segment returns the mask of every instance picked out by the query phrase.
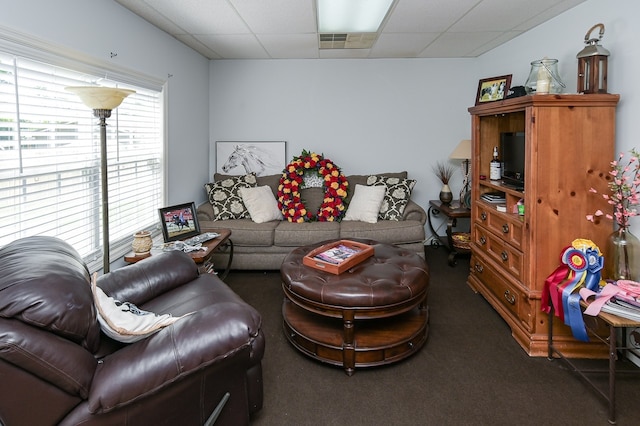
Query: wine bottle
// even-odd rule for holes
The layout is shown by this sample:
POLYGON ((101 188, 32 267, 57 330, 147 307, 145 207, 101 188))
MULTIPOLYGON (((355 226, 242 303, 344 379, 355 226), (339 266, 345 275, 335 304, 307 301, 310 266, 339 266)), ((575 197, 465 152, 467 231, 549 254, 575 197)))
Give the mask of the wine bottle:
POLYGON ((493 158, 490 163, 490 180, 494 180, 496 181, 501 179, 501 164, 498 153, 498 149, 496 145, 493 150, 493 158))

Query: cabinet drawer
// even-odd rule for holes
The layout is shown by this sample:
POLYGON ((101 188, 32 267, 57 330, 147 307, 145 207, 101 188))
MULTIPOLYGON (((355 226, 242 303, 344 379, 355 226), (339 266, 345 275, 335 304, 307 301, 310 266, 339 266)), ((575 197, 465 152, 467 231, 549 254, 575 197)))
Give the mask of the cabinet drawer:
POLYGON ((474 220, 500 236, 505 241, 514 247, 521 250, 523 245, 523 230, 524 224, 518 217, 504 213, 479 205, 475 210, 475 215, 474 220))
POLYGON ((490 294, 484 296, 497 302, 511 313, 514 318, 517 318, 519 323, 523 324, 528 328, 530 328, 529 322, 526 320, 527 316, 526 312, 522 312, 528 307, 523 294, 519 291, 515 285, 511 283, 494 268, 490 262, 486 261, 480 256, 474 253, 471 258, 471 275, 481 282, 483 287, 487 289, 490 294))
POLYGON ((506 271, 518 281, 523 281, 523 273, 524 269, 523 262, 524 256, 522 252, 512 247, 503 240, 482 226, 475 225, 472 231, 472 240, 476 245, 477 248, 491 258, 506 271))

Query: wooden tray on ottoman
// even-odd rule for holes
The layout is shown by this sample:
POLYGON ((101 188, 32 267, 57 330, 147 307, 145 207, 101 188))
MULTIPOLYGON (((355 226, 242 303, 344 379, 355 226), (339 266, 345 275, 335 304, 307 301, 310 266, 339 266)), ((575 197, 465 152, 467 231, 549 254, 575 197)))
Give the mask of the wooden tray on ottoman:
POLYGON ((374 254, 374 248, 369 245, 349 240, 339 240, 321 246, 309 252, 303 259, 303 264, 307 266, 334 274, 340 274, 345 271, 362 262, 374 254), (320 258, 324 255, 327 260, 320 258), (347 257, 342 258, 343 255, 347 257))

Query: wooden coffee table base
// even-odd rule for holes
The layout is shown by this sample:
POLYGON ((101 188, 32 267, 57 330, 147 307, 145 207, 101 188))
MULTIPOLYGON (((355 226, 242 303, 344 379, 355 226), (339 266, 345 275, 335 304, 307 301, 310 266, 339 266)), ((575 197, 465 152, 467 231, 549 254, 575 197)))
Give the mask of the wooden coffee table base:
MULTIPOLYGON (((283 304, 283 321, 285 334, 290 342, 303 353, 320 361, 343 367, 348 375, 352 375, 357 367, 368 367, 384 365, 399 361, 413 354, 423 346, 428 334, 428 306, 422 305, 400 315, 384 318, 360 320, 354 320, 326 317, 303 309, 286 298, 283 304)), ((346 317, 350 316, 347 310, 346 317)))

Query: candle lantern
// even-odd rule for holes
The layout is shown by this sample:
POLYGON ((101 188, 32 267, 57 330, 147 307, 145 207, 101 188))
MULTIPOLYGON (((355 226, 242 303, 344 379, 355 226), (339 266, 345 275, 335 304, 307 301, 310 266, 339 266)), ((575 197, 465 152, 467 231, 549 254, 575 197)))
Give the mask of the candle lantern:
POLYGON ((605 29, 603 23, 595 24, 586 34, 584 41, 587 46, 577 54, 578 62, 578 85, 577 89, 578 93, 583 93, 587 94, 594 93, 607 93, 607 63, 610 52, 597 43, 602 39, 605 29), (591 38, 590 35, 596 28, 599 28, 599 38, 591 38))

